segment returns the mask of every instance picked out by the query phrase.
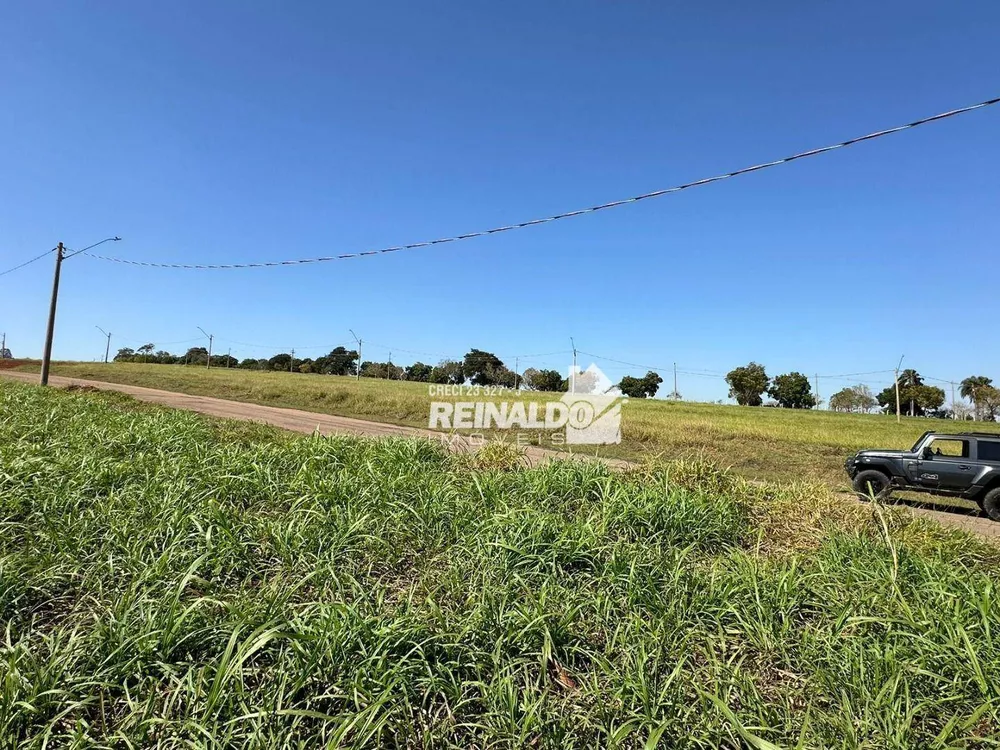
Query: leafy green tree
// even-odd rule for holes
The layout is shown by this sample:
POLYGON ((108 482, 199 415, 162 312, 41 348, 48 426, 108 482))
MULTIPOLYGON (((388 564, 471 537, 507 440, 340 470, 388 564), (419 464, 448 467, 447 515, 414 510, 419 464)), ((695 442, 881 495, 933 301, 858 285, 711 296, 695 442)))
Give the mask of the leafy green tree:
POLYGON ((729 397, 735 399, 739 405, 759 406, 763 403, 762 394, 768 389, 769 379, 763 366, 751 361, 748 365, 736 368, 729 372, 725 378, 730 388, 729 397))
POLYGON ((987 421, 996 421, 998 412, 1000 412, 1000 389, 991 385, 988 385, 977 388, 977 395, 981 417, 987 421))
POLYGON ((440 384, 460 385, 465 382, 464 368, 462 363, 452 360, 443 360, 436 366, 432 370, 430 377, 430 382, 440 384))
POLYGON ((418 361, 405 368, 405 376, 407 380, 419 382, 428 382, 433 370, 432 366, 418 361))
POLYGON ((809 409, 816 407, 816 398, 812 393, 808 377, 798 372, 792 372, 787 374, 776 376, 773 380, 767 392, 782 408, 809 409))
POLYGON ((386 362, 365 361, 362 365, 360 373, 362 377, 367 377, 381 379, 401 380, 405 378, 405 371, 397 365, 386 362))
POLYGON ((651 398, 655 396, 659 386, 663 381, 661 377, 654 371, 648 371, 644 377, 638 378, 627 376, 623 377, 617 386, 623 394, 632 398, 651 398))
POLYGON ((527 368, 522 375, 522 382, 525 388, 536 391, 558 392, 567 390, 568 384, 558 371, 549 369, 547 370, 540 370, 533 368, 527 368))
POLYGON ((152 343, 148 343, 141 346, 137 349, 137 353, 143 356, 143 362, 148 362, 149 355, 152 353, 156 345, 152 343))
POLYGON ((268 370, 275 371, 281 371, 288 372, 291 367, 291 355, 288 353, 280 353, 273 356, 268 360, 268 370))
MULTIPOLYGON (((944 401, 944 392, 940 388, 925 386, 923 379, 915 369, 906 369, 899 373, 898 379, 900 404, 908 404, 908 415, 913 416, 923 416, 927 409, 937 409, 944 401), (941 397, 941 402, 936 404, 938 393, 941 397)), ((890 385, 877 395, 877 402, 891 413, 896 414, 896 396, 895 385, 890 385)))
MULTIPOLYGON (((918 385, 906 385, 900 384, 900 402, 907 411, 910 416, 923 416, 929 411, 937 410, 944 404, 945 394, 942 388, 922 384, 922 379, 918 385)), ((877 395, 877 402, 890 413, 896 414, 896 397, 894 385, 890 385, 877 395)), ((904 380, 901 373, 900 381, 904 380)))
POLYGON ((866 413, 875 407, 878 403, 868 387, 862 383, 841 390, 830 397, 829 405, 831 410, 837 411, 866 413))
POLYGON ((899 382, 901 390, 901 399, 909 401, 910 407, 909 416, 917 416, 922 415, 922 410, 917 409, 918 404, 917 393, 914 389, 923 386, 923 379, 915 369, 905 369, 899 375, 899 382), (903 399, 902 393, 905 390, 909 395, 903 399))
POLYGON ((381 379, 387 379, 388 364, 383 362, 377 362, 369 360, 362 363, 360 373, 360 377, 365 377, 381 379))
POLYGON ((831 411, 846 412, 853 412, 855 408, 853 400, 853 391, 851 387, 847 387, 833 394, 829 400, 829 407, 831 411))
POLYGON ((176 364, 179 358, 164 350, 158 350, 153 356, 153 361, 160 364, 176 364))
POLYGON ((357 363, 359 355, 356 350, 349 350, 342 346, 338 346, 325 355, 317 358, 314 363, 314 371, 325 374, 344 376, 350 376, 357 374, 357 363))
POLYGON ((113 359, 116 362, 130 362, 134 360, 135 356, 135 350, 125 347, 119 349, 113 359))
POLYGON ((915 391, 912 396, 921 410, 925 413, 940 409, 944 403, 946 397, 943 389, 935 386, 921 385, 911 389, 915 391))
POLYGON ((465 356, 463 362, 463 371, 465 378, 475 385, 498 385, 509 378, 506 373, 510 372, 503 363, 495 354, 472 348, 465 356))
MULTIPOLYGON (((896 413, 896 402, 895 387, 891 384, 878 394, 876 398, 879 405, 888 412, 894 414, 896 413)), ((903 391, 901 388, 900 397, 900 403, 903 404, 903 391)))
POLYGON ((234 368, 238 366, 239 362, 236 358, 229 355, 228 354, 218 355, 213 354, 211 360, 212 367, 223 368, 234 368))
POLYGON ((492 384, 506 388, 514 388, 517 378, 513 371, 505 367, 492 371, 491 378, 493 382, 492 384))
POLYGON ((266 360, 261 360, 253 358, 246 358, 239 363, 238 367, 241 369, 252 370, 263 369, 261 363, 263 362, 266 368, 266 360))
POLYGON ((185 364, 203 365, 207 362, 208 352, 205 347, 191 347, 185 354, 183 360, 185 364))
POLYGON ((982 398, 983 388, 992 387, 992 379, 986 376, 971 376, 962 380, 960 384, 960 395, 964 398, 972 402, 975 408, 975 418, 979 420, 982 403, 982 398))

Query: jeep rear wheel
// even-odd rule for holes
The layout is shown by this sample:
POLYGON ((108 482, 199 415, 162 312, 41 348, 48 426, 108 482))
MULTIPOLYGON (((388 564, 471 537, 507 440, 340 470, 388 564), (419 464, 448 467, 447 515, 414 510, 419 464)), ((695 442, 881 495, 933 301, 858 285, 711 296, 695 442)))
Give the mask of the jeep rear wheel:
POLYGON ((988 491, 983 498, 981 502, 981 506, 984 512, 988 515, 991 520, 1000 521, 1000 486, 988 491))
MULTIPOLYGON (((861 500, 868 500, 873 498, 877 500, 886 500, 891 493, 890 478, 879 470, 866 470, 857 474, 853 481, 853 488, 861 500)), ((998 495, 998 502, 1000 502, 1000 495, 998 495)))

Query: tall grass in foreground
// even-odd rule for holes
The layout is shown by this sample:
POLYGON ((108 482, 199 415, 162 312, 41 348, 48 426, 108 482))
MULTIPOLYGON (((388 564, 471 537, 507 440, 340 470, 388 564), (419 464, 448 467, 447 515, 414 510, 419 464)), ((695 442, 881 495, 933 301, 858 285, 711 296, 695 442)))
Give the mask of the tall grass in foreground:
POLYGON ((116 395, 70 394, 0 383, 0 737, 7 746, 202 747, 718 747, 990 747, 1000 745, 1000 606, 994 554, 966 537, 873 506, 824 524, 837 507, 819 488, 756 488, 695 463, 617 474, 597 464, 570 462, 525 470, 494 455, 479 465, 422 442, 287 437, 267 429, 212 422, 188 413, 145 408, 116 395))

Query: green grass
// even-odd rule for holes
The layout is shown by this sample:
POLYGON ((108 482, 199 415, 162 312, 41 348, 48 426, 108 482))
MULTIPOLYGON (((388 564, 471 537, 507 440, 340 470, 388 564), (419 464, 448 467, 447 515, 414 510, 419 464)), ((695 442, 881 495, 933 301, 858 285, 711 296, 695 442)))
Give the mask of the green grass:
MULTIPOLYGON (((704 457, 748 478, 771 480, 815 479, 840 487, 847 487, 842 463, 848 454, 865 447, 908 448, 927 429, 955 432, 970 429, 970 423, 905 417, 899 425, 893 416, 844 414, 821 411, 802 411, 632 399, 624 411, 622 445, 599 450, 600 455, 630 459, 704 457)), ((430 398, 425 384, 309 375, 231 370, 207 370, 197 367, 127 364, 87 364, 57 363, 53 373, 235 400, 427 428, 430 398)), ((975 423, 976 430, 1000 431, 996 423, 975 423)), ((549 400, 554 394, 522 394, 518 397, 549 400)))
POLYGON ((902 512, 840 501, 820 485, 761 486, 690 461, 622 473, 588 462, 562 462, 526 470, 499 446, 480 456, 449 456, 431 442, 304 437, 138 404, 118 394, 71 393, 0 382, 0 740, 6 747, 720 747, 996 747, 1000 742, 1000 596, 995 549, 902 512))

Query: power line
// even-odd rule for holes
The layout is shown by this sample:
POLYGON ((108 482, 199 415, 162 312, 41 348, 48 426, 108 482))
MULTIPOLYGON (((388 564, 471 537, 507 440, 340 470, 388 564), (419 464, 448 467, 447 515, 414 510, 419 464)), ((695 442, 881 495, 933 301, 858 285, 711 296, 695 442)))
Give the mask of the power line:
POLYGON ((371 250, 330 256, 279 261, 220 264, 183 264, 148 262, 109 257, 86 252, 88 256, 101 260, 137 266, 157 268, 207 270, 224 270, 298 265, 348 259, 421 248, 476 238, 557 221, 666 195, 732 178, 840 149, 866 141, 872 140, 993 105, 1000 101, 999 97, 975 104, 930 116, 902 125, 874 132, 834 144, 794 154, 790 156, 664 189, 546 217, 445 238, 371 250))
POLYGON ((49 250, 33 258, 18 265, 8 269, 0 273, 1 276, 11 273, 35 262, 44 258, 56 250, 58 248, 54 247, 49 250))
POLYGON ((865 372, 851 373, 836 375, 820 375, 817 377, 828 379, 838 379, 850 378, 860 376, 882 374, 896 372, 890 369, 888 370, 871 371, 865 372))
POLYGON ((673 369, 659 366, 640 364, 614 359, 579 350, 578 351, 579 353, 602 361, 609 362, 630 367, 644 368, 648 370, 665 370, 663 371, 673 369))
MULTIPOLYGON (((40 260, 56 250, 57 246, 25 262, 4 271, 0 272, 0 276, 6 275, 37 261, 40 260)), ((104 242, 121 239, 118 237, 106 239, 82 249, 63 256, 62 260, 65 260, 90 249, 104 242)), ((69 249, 64 248, 64 252, 69 249)))
POLYGON ((504 354, 503 356, 508 359, 512 358, 525 359, 535 359, 567 354, 572 354, 572 350, 562 350, 558 351, 534 354, 504 354))
MULTIPOLYGON (((578 350, 579 353, 604 362, 610 362, 630 368, 634 367, 659 372, 669 372, 675 369, 673 365, 669 367, 665 366, 642 364, 613 359, 580 350, 578 350)), ((676 373, 685 375, 715 379, 724 379, 725 375, 723 373, 711 371, 700 371, 676 369, 676 373)), ((624 369, 617 367, 608 367, 604 369, 624 369)))
POLYGON ((334 349, 340 346, 345 346, 352 342, 345 342, 330 344, 324 344, 304 346, 298 346, 290 347, 286 344, 282 345, 267 345, 244 342, 217 337, 221 341, 231 344, 253 348, 280 350, 293 348, 301 350, 318 349, 334 349))
POLYGON ((118 340, 134 343, 142 342, 147 343, 153 343, 158 347, 168 346, 174 344, 189 343, 197 341, 201 341, 204 338, 200 336, 198 337, 181 340, 161 342, 157 343, 159 339, 153 338, 148 338, 142 339, 120 336, 118 340))
MULTIPOLYGON (((402 347, 374 342, 367 342, 372 346, 382 349, 418 355, 437 357, 443 360, 448 359, 460 361, 464 358, 464 354, 458 356, 433 352, 414 350, 402 347)), ((528 354, 506 353, 500 352, 495 355, 505 360, 516 359, 535 359, 565 354, 570 354, 571 350, 562 350, 562 351, 528 354)))

